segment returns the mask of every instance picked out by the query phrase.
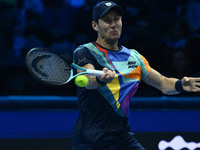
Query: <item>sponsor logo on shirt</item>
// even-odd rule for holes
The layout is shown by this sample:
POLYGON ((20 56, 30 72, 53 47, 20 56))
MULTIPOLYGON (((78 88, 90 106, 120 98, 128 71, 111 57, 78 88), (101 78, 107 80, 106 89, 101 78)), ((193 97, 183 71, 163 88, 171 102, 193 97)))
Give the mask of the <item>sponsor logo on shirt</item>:
POLYGON ((129 68, 137 68, 138 64, 137 66, 136 61, 128 61, 128 65, 127 63, 128 67, 129 68))

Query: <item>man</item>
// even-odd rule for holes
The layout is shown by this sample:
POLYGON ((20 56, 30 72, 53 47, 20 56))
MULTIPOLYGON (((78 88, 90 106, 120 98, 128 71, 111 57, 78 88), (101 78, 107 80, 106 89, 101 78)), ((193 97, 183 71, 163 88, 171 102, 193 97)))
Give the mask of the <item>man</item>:
POLYGON ((129 111, 129 106, 130 100, 135 93, 141 80, 163 92, 165 94, 177 94, 184 90, 187 91, 200 92, 200 87, 199 78, 191 78, 185 77, 181 80, 173 78, 167 78, 163 76, 155 70, 150 67, 146 59, 135 50, 128 49, 118 43, 122 30, 122 8, 116 4, 110 1, 103 1, 95 6, 93 12, 93 17, 92 26, 98 35, 96 42, 85 44, 78 47, 74 53, 74 61, 79 65, 89 69, 96 69, 104 71, 104 75, 100 76, 101 77, 88 76, 89 80, 89 84, 84 88, 78 88, 78 98, 80 113, 76 124, 74 128, 73 141, 73 149, 76 150, 145 150, 134 137, 133 133, 130 132, 130 129, 127 116, 129 111))

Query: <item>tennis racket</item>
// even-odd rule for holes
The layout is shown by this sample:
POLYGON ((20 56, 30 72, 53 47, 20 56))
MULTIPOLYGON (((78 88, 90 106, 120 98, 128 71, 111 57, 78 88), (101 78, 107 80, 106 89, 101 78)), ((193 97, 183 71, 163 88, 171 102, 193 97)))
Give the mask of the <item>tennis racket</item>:
POLYGON ((41 81, 48 84, 53 85, 62 85, 66 84, 74 78, 78 76, 79 75, 83 75, 85 74, 95 76, 100 76, 104 74, 104 72, 99 70, 87 69, 84 68, 79 66, 74 63, 71 62, 60 55, 46 48, 33 48, 27 53, 26 58, 26 64, 28 69, 32 75, 41 81), (81 70, 83 72, 76 74, 74 74, 73 68, 81 70))

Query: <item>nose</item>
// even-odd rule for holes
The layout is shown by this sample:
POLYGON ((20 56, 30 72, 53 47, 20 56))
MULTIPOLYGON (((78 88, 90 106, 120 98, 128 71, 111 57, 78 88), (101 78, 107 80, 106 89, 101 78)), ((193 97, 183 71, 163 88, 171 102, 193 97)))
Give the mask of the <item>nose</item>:
POLYGON ((116 27, 116 23, 113 19, 110 25, 112 28, 115 27, 116 27))

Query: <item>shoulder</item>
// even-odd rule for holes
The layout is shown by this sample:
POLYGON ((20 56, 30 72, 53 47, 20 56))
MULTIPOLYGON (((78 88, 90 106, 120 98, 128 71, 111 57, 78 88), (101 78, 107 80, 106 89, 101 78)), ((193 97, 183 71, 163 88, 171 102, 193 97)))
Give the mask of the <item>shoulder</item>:
MULTIPOLYGON (((79 46, 75 49, 74 53, 77 53, 77 52, 82 52, 82 51, 85 51, 88 50, 87 46, 86 46, 88 44, 81 45, 79 46)), ((89 44, 89 43, 88 43, 89 44)))
POLYGON ((137 50, 133 49, 130 49, 131 53, 136 54, 134 55, 140 56, 140 54, 137 50))
POLYGON ((92 42, 88 43, 87 43, 79 46, 75 49, 74 54, 77 53, 75 54, 80 53, 87 52, 92 50, 96 47, 95 46, 92 42))
POLYGON ((139 52, 136 50, 132 48, 128 48, 122 45, 121 44, 121 49, 127 51, 129 51, 134 54, 139 55, 139 52))
MULTIPOLYGON (((136 57, 139 61, 141 63, 146 63, 147 61, 145 57, 136 50, 134 49, 128 49, 130 52, 132 56, 136 57)), ((123 48, 125 48, 124 46, 123 48)), ((127 48, 126 47, 126 49, 127 49, 127 48)))
POLYGON ((123 46, 122 45, 122 49, 126 50, 124 51, 130 51, 127 53, 131 53, 129 54, 138 58, 141 58, 141 54, 136 50, 134 49, 130 49, 123 46))
POLYGON ((143 60, 144 59, 146 59, 143 55, 136 50, 134 49, 130 49, 132 54, 133 54, 139 58, 143 60))
POLYGON ((90 48, 89 46, 94 44, 90 43, 86 43, 88 44, 81 45, 76 48, 73 54, 73 59, 76 64, 83 66, 83 65, 88 63, 93 64, 93 60, 94 62, 95 60, 92 54, 91 53, 90 48))

